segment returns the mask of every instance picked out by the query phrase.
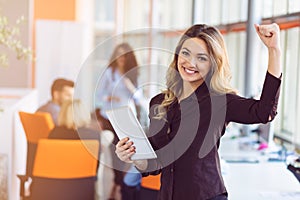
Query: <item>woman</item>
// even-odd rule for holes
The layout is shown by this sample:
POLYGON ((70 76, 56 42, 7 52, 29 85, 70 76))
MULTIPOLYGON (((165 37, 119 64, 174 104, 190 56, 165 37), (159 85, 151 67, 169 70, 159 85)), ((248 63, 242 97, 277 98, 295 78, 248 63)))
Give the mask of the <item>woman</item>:
MULTIPOLYGON (((91 116, 89 111, 80 100, 77 99, 73 100, 66 100, 62 105, 59 113, 58 120, 58 124, 53 128, 49 134, 48 139, 79 139, 83 140, 86 139, 90 139, 99 141, 99 145, 101 144, 100 139, 100 133, 91 127, 91 116)), ((98 165, 99 167, 100 154, 99 150, 98 157, 98 165)), ((97 169, 98 171, 98 166, 97 169)))
POLYGON ((212 200, 227 200, 227 192, 221 174, 218 150, 220 138, 225 132, 225 128, 229 122, 235 122, 248 124, 269 122, 274 119, 278 102, 281 72, 280 61, 280 45, 279 28, 277 24, 255 25, 256 31, 260 38, 268 49, 269 53, 269 62, 263 90, 260 100, 248 99, 238 96, 229 84, 230 78, 230 72, 227 54, 223 38, 219 31, 215 27, 204 25, 195 25, 189 28, 181 38, 176 48, 176 52, 167 74, 167 90, 153 98, 150 103, 150 124, 149 131, 150 135, 149 139, 158 156, 159 159, 131 161, 131 157, 135 152, 134 144, 130 142, 130 138, 125 138, 119 141, 116 147, 116 154, 123 162, 132 163, 145 175, 161 173, 161 185, 159 199, 168 200, 194 199, 201 200, 207 199, 212 200))
POLYGON ((91 122, 91 116, 88 110, 80 100, 68 100, 63 103, 60 110, 58 118, 58 125, 53 128, 49 135, 49 139, 95 139, 100 141, 100 137, 99 133, 95 130, 90 128, 91 122))
POLYGON ((97 117, 103 130, 111 130, 114 134, 114 139, 113 144, 111 147, 114 175, 114 185, 110 193, 110 199, 115 199, 117 187, 121 186, 121 190, 123 199, 133 199, 129 196, 136 196, 135 186, 139 182, 140 178, 138 174, 127 174, 127 177, 130 176, 130 183, 128 183, 132 188, 123 183, 124 173, 130 167, 125 165, 114 155, 115 148, 115 144, 119 141, 110 123, 107 118, 106 111, 115 108, 123 106, 130 106, 137 116, 138 115, 137 106, 141 104, 141 93, 136 92, 138 73, 138 64, 132 47, 127 43, 121 43, 115 47, 109 61, 108 68, 104 72, 100 79, 95 98, 97 107, 99 107, 101 111, 97 111, 97 117))
MULTIPOLYGON (((84 106, 80 100, 68 100, 63 103, 60 110, 58 118, 58 125, 53 128, 48 137, 50 139, 55 139, 78 140, 95 140, 99 141, 99 145, 100 145, 100 136, 99 132, 94 129, 89 128, 91 121, 91 116, 89 110, 84 106)), ((75 187, 78 181, 84 181, 84 184, 77 185, 78 190, 77 192, 82 192, 85 196, 85 200, 94 200, 95 196, 95 187, 91 188, 91 187, 97 179, 97 176, 92 179, 86 178, 82 180, 76 179, 70 181, 75 187)), ((98 156, 97 171, 97 175, 98 173, 99 164, 100 158, 100 150, 102 146, 99 146, 98 156)), ((60 187, 60 185, 65 183, 61 181, 54 184, 58 187, 60 187)), ((61 199, 67 199, 70 197, 65 197, 64 194, 61 194, 61 199)), ((66 190, 65 193, 66 195, 71 192, 75 192, 76 191, 70 191, 66 190)), ((85 147, 89 150, 89 145, 85 147)))
POLYGON ((99 107, 102 116, 107 120, 106 110, 110 110, 110 109, 128 105, 135 111, 135 103, 132 99, 133 93, 137 84, 138 70, 138 66, 136 58, 132 48, 128 43, 122 43, 117 45, 114 50, 109 61, 108 68, 104 72, 100 78, 95 98, 97 107, 99 107))

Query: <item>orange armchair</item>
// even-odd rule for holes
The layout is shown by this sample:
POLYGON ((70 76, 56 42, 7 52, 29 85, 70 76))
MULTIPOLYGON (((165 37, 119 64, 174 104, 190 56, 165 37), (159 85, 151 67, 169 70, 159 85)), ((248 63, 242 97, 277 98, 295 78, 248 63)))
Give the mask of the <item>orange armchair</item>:
POLYGON ((26 136, 27 144, 27 152, 26 171, 26 175, 18 175, 18 179, 19 178, 21 182, 20 187, 20 196, 24 199, 26 199, 25 194, 25 183, 28 179, 28 178, 32 176, 32 169, 36 151, 37 143, 41 138, 47 138, 50 132, 54 127, 55 126, 52 119, 51 115, 48 113, 41 112, 33 113, 29 113, 20 111, 19 114, 20 119, 26 136))
POLYGON ((99 141, 95 140, 77 140, 55 139, 41 139, 38 144, 33 171, 30 200, 35 200, 54 200, 94 200, 95 190, 95 182, 97 175, 97 170, 99 147, 99 141))

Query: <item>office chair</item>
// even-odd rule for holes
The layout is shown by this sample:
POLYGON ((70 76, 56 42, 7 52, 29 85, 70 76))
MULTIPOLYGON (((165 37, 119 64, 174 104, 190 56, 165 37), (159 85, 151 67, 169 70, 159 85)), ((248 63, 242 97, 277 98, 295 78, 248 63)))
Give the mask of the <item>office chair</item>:
POLYGON ((57 139, 42 139, 39 140, 34 164, 30 198, 32 200, 84 200, 94 200, 95 190, 95 182, 97 174, 97 169, 99 146, 99 141, 95 140, 79 140, 57 139))
POLYGON ((296 159, 296 161, 295 159, 293 163, 288 164, 287 169, 291 172, 292 172, 295 177, 296 177, 300 184, 300 157, 296 159))
POLYGON ((27 153, 26 170, 26 174, 24 175, 17 175, 20 180, 20 197, 24 200, 28 198, 25 195, 25 184, 29 177, 33 176, 32 175, 33 164, 35 156, 37 145, 38 140, 42 138, 48 138, 48 136, 50 132, 54 127, 54 123, 50 114, 48 113, 41 112, 33 113, 29 113, 20 111, 19 114, 20 119, 26 136, 27 144, 27 153))
POLYGON ((154 175, 156 176, 151 175, 144 177, 142 177, 141 184, 142 187, 154 190, 159 190, 160 188, 160 179, 161 175, 160 174, 158 175, 154 175))
POLYGON ((141 199, 146 200, 150 200, 159 198, 158 197, 158 192, 160 189, 161 182, 160 184, 160 182, 161 174, 160 174, 153 176, 154 175, 145 176, 147 177, 142 177, 141 182, 141 190, 140 195, 141 199))

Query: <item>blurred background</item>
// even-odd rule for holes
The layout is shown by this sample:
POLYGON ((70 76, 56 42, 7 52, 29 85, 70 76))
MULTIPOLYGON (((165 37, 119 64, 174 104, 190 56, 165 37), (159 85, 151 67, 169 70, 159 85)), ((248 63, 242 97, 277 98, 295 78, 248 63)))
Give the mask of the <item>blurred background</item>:
MULTIPOLYGON (((42 104, 50 95, 48 90, 54 78, 59 76, 76 80, 80 71, 85 71, 80 76, 83 80, 82 89, 78 86, 78 95, 84 95, 91 108, 93 103, 93 92, 99 77, 99 69, 106 67, 110 55, 115 45, 124 41, 130 43, 136 51, 136 56, 141 67, 140 70, 139 83, 155 82, 164 84, 165 71, 172 58, 171 56, 182 31, 196 23, 205 23, 216 26, 223 32, 226 42, 233 76, 232 84, 243 95, 256 97, 260 93, 267 63, 267 52, 254 33, 253 24, 277 22, 280 26, 283 55, 282 63, 283 69, 283 82, 278 116, 275 120, 275 134, 296 144, 300 145, 300 122, 300 102, 300 63, 300 0, 294 0, 209 0, 143 0, 23 0, 0 0, 0 14, 8 17, 9 22, 14 23, 20 16, 24 16, 25 20, 20 26, 20 37, 23 44, 32 48, 35 58, 35 62, 26 62, 16 59, 13 51, 1 48, 3 52, 7 52, 9 57, 9 67, 0 67, 0 87, 29 88, 37 88, 39 95, 38 104, 42 104), (159 65, 164 67, 151 67, 151 64, 159 65), (152 49, 148 47, 156 47, 162 50, 152 49)), ((160 91, 161 85, 152 86, 144 88, 144 94, 148 99, 160 91)))
MULTIPOLYGON (((282 60, 283 72, 281 92, 278 114, 274 122, 274 136, 299 151, 300 147, 300 22, 300 0, 148 0, 4 0, 0 0, 0 16, 6 16, 10 25, 23 15, 24 19, 18 26, 20 30, 19 39, 24 46, 32 49, 34 60, 17 59, 14 51, 0 44, 0 51, 8 55, 8 65, 0 67, 0 112, 16 103, 18 99, 33 92, 34 99, 23 105, 31 112, 50 98, 49 88, 56 77, 63 77, 76 81, 75 96, 83 98, 92 112, 94 108, 94 91, 102 72, 105 68, 114 47, 121 42, 127 42, 134 48, 140 68, 138 83, 141 87, 145 98, 149 99, 164 89, 165 72, 172 58, 172 54, 179 39, 181 33, 193 24, 204 23, 218 27, 223 34, 226 42, 231 68, 233 74, 232 85, 239 90, 239 94, 249 97, 259 97, 267 67, 267 50, 256 35, 253 23, 278 23, 281 29, 282 60)), ((7 147, 2 145, 2 152, 6 152, 7 147)), ((1 124, 7 124, 12 122, 4 122, 3 116, 1 124)))

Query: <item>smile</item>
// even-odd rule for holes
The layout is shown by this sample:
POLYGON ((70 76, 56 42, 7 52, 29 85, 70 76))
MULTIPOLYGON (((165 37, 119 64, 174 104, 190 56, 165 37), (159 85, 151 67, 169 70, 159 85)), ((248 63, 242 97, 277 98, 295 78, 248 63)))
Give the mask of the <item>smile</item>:
POLYGON ((199 73, 198 71, 190 69, 183 67, 184 71, 188 74, 192 74, 190 75, 194 74, 199 73))

